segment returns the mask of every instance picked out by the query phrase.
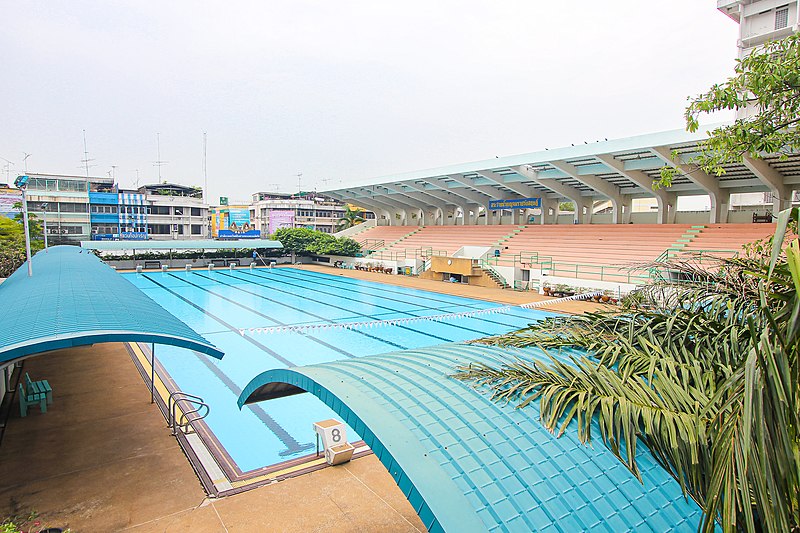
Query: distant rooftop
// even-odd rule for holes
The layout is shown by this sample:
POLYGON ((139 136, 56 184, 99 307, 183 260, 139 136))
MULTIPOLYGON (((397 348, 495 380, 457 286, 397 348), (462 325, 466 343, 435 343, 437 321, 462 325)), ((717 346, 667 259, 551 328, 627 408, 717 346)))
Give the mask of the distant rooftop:
POLYGON ((160 184, 153 184, 141 186, 138 190, 138 192, 145 194, 168 196, 177 196, 197 198, 203 198, 203 192, 201 187, 194 187, 171 183, 162 183, 160 184))

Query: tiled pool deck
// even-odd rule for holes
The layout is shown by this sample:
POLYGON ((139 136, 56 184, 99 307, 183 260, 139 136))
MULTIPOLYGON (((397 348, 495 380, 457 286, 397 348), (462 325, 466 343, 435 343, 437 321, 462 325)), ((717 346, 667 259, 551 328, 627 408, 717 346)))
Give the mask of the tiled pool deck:
MULTIPOLYGON (((371 455, 336 468, 327 468, 229 497, 209 500, 159 411, 149 400, 149 393, 123 344, 110 344, 59 351, 26 361, 25 370, 35 376, 50 379, 56 399, 46 415, 33 408, 26 419, 20 419, 18 410, 13 408, 0 450, 0 517, 37 511, 44 526, 71 527, 74 532, 99 531, 195 531, 200 532, 251 531, 424 531, 422 524, 383 466, 371 455)), ((536 295, 364 272, 335 270, 324 267, 309 266, 304 268, 504 303, 527 303, 541 298, 536 295)), ((564 312, 580 312, 597 306, 572 301, 553 309, 564 312)))

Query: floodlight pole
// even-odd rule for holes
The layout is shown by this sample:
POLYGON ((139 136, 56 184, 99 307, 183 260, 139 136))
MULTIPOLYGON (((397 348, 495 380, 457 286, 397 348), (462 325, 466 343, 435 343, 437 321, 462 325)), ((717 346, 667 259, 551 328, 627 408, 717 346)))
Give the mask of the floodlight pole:
POLYGON ((32 263, 30 239, 28 213, 26 191, 26 186, 22 188, 22 199, 23 221, 25 237, 28 277, 32 277, 32 263))

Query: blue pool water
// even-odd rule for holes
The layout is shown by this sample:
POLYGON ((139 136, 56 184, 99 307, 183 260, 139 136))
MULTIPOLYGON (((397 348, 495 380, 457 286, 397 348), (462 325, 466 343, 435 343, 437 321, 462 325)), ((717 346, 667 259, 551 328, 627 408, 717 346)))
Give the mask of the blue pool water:
MULTIPOLYGON (((478 338, 517 329, 546 316, 546 312, 515 308, 509 313, 487 314, 450 320, 446 322, 420 321, 387 327, 363 329, 332 329, 247 335, 240 335, 240 329, 295 325, 344 323, 416 317, 501 307, 498 304, 291 268, 272 269, 122 274, 125 278, 225 352, 225 358, 218 360, 184 349, 157 345, 156 356, 182 391, 200 396, 212 407, 206 423, 243 473, 311 453, 314 437, 311 426, 314 421, 335 417, 334 413, 312 395, 304 394, 249 406, 239 411, 236 401, 241 390, 253 377, 266 370, 304 365, 478 338)), ((352 433, 347 438, 354 442, 359 437, 352 433)))

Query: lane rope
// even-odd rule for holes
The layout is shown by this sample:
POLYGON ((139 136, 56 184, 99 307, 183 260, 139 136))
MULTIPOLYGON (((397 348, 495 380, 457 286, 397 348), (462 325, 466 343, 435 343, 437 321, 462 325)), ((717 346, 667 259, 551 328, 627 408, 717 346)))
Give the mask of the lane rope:
POLYGON ((508 305, 500 307, 479 310, 415 317, 329 324, 289 325, 238 329, 241 336, 257 334, 290 333, 304 333, 308 331, 317 331, 365 328, 392 326, 422 321, 440 322, 452 319, 468 318, 488 314, 506 313, 516 308, 531 309, 572 301, 588 299, 604 294, 599 291, 554 299, 534 302, 518 305, 508 305))

